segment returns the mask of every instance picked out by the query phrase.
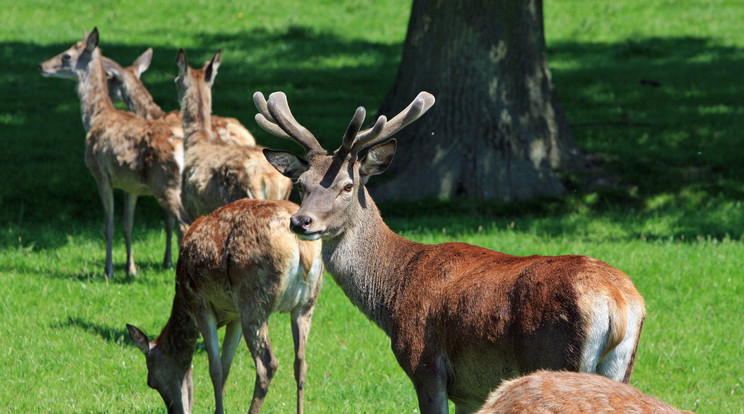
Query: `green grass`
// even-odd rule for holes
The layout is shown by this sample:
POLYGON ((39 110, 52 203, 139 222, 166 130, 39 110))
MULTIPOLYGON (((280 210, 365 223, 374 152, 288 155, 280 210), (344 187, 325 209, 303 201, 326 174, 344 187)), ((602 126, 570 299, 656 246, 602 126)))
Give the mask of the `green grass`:
MULTIPOLYGON (((164 241, 163 214, 152 200, 141 199, 135 219, 135 254, 139 275, 125 279, 123 238, 119 226, 114 244, 115 280, 103 279, 102 213, 92 178, 83 164, 84 133, 72 81, 40 78, 35 65, 63 50, 97 24, 104 53, 126 65, 151 45, 155 50, 153 64, 143 79, 164 109, 175 109, 175 53, 184 46, 192 62, 209 58, 217 48, 223 48, 223 61, 214 89, 214 113, 240 118, 265 146, 293 148, 289 142, 273 138, 254 127, 252 92, 286 90, 296 117, 329 146, 335 146, 357 105, 375 110, 394 80, 410 7, 410 2, 360 0, 305 2, 295 0, 250 2, 164 1, 76 2, 74 6, 58 1, 0 1, 0 55, 7 64, 0 74, 0 309, 4 318, 0 331, 0 412, 163 412, 160 397, 146 386, 143 357, 129 340, 124 323, 133 323, 155 336, 166 320, 173 295, 173 271, 160 269, 164 241)), ((679 407, 703 413, 744 413, 744 369, 739 357, 744 349, 744 172, 740 149, 744 118, 744 25, 744 10, 737 1, 595 1, 564 0, 545 4, 546 34, 553 77, 578 143, 603 164, 603 170, 565 176, 570 192, 565 198, 515 204, 471 201, 398 203, 381 206, 391 228, 412 239, 429 243, 459 240, 515 254, 588 254, 628 272, 646 300, 648 313, 631 384, 679 407)), ((349 303, 327 275, 308 342, 307 412, 414 412, 417 408, 413 388, 394 360, 387 338, 349 303)), ((269 329, 280 366, 266 401, 264 412, 292 412, 295 399, 291 337, 286 315, 274 315, 269 329)), ((225 394, 229 412, 243 412, 250 402, 254 371, 249 352, 241 345, 225 394)), ((213 405, 205 352, 201 346, 194 360, 196 412, 209 412, 213 405)))

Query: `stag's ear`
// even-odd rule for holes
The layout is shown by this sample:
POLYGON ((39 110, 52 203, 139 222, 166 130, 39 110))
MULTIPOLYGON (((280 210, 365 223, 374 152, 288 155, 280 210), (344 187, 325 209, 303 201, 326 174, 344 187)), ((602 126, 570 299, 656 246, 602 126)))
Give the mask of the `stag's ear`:
POLYGON ((140 349, 143 354, 147 354, 150 349, 150 344, 146 334, 138 328, 132 325, 128 324, 126 325, 133 343, 140 349))
POLYGON ((85 38, 86 45, 86 49, 90 52, 92 52, 99 44, 99 34, 96 26, 94 28, 90 34, 85 38))
POLYGON ((301 175, 309 169, 309 165, 307 161, 289 152, 283 151, 279 151, 268 149, 263 149, 263 152, 268 162, 282 174, 287 177, 296 180, 301 175))
POLYGON ((148 48, 145 52, 136 59, 132 65, 132 67, 137 78, 140 78, 142 73, 144 73, 150 66, 153 53, 153 48, 148 48))
POLYGON ((217 71, 221 63, 221 49, 218 49, 214 56, 206 63, 205 72, 205 80, 207 84, 211 87, 211 86, 214 81, 215 76, 217 75, 217 71))
POLYGON ((397 144, 396 140, 392 139, 384 143, 376 145, 370 148, 365 156, 360 161, 360 174, 366 180, 370 176, 383 173, 388 167, 392 161, 394 156, 397 144))
POLYGON ((185 53, 184 49, 180 48, 178 52, 176 61, 178 69, 178 73, 180 77, 186 74, 188 70, 188 60, 185 53))

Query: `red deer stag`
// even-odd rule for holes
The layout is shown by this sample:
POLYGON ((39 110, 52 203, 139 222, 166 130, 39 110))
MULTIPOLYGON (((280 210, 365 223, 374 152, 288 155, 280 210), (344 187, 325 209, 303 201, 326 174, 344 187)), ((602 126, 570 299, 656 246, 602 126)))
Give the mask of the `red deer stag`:
POLYGON ((259 199, 288 199, 292 186, 291 181, 275 170, 263 156, 261 147, 251 147, 228 145, 215 141, 213 129, 206 127, 211 124, 211 88, 221 61, 220 50, 200 69, 196 70, 189 67, 185 52, 181 48, 177 56, 179 75, 176 80, 183 120, 185 159, 182 186, 182 197, 184 206, 190 218, 195 219, 212 211, 221 206, 244 197, 259 199))
POLYGON ((448 398, 456 404, 458 414, 477 410, 502 380, 541 369, 595 372, 619 381, 629 381, 645 314, 644 301, 626 274, 600 261, 584 256, 514 256, 462 243, 426 245, 406 240, 388 229, 364 185, 370 176, 382 173, 392 160, 397 143, 389 137, 433 106, 434 97, 424 91, 403 111, 389 121, 381 115, 372 128, 359 132, 365 117, 365 108, 358 108, 347 129, 340 147, 329 156, 313 135, 293 118, 284 93, 272 93, 267 102, 259 91, 253 96, 260 113, 255 116, 260 126, 272 134, 293 140, 304 147, 307 161, 289 152, 264 150, 266 157, 282 173, 294 179, 303 195, 301 207, 291 218, 290 227, 301 239, 323 239, 323 259, 328 270, 353 304, 388 334, 397 361, 413 382, 422 413, 446 413, 448 398), (368 147, 367 154, 359 159, 358 154, 368 147))
POLYGON ((551 413, 570 414, 621 413, 648 414, 668 414, 691 413, 687 411, 680 411, 653 397, 649 396, 630 386, 598 375, 584 373, 566 372, 540 371, 529 375, 506 381, 489 396, 486 403, 477 414, 547 414, 551 413))
MULTIPOLYGON (((164 120, 170 124, 178 136, 183 137, 182 120, 179 109, 166 113, 155 103, 151 95, 142 82, 140 75, 150 67, 153 52, 152 48, 148 48, 141 56, 137 58, 131 66, 125 68, 113 60, 103 56, 103 67, 109 75, 108 82, 109 90, 112 100, 119 100, 124 102, 129 110, 142 117, 154 120, 164 120)), ((237 119, 212 115, 211 124, 217 138, 223 142, 237 145, 250 146, 256 146, 255 138, 237 119)))
POLYGON ((303 413, 303 399, 306 374, 305 347, 313 312, 322 283, 323 264, 320 255, 320 241, 300 241, 288 228, 290 215, 297 211, 298 205, 285 200, 265 201, 245 199, 229 204, 194 222, 184 238, 177 265, 175 292, 170 318, 156 340, 150 342, 142 330, 127 324, 131 339, 146 356, 149 385, 160 393, 170 413, 190 413, 192 409, 193 381, 191 365, 199 333, 203 336, 209 360, 209 370, 214 389, 216 413, 223 413, 223 392, 233 358, 242 333, 255 362, 256 378, 250 413, 259 412, 278 364, 270 344, 267 324, 270 313, 290 312, 296 359, 294 366, 297 385, 297 411, 303 413), (221 357, 217 329, 226 325, 221 357))
POLYGON ((86 133, 86 164, 95 178, 104 209, 105 222, 106 252, 105 276, 113 278, 112 249, 114 210, 113 189, 121 189, 125 192, 124 211, 122 217, 127 253, 126 271, 128 275, 137 274, 131 247, 131 234, 134 210, 138 196, 152 194, 168 214, 165 257, 163 263, 168 268, 171 264, 171 235, 175 219, 179 221, 178 234, 180 239, 190 223, 181 204, 181 173, 184 157, 182 140, 174 135, 167 123, 142 119, 129 112, 116 109, 109 98, 106 77, 102 64, 98 31, 96 27, 91 33, 64 52, 40 64, 38 68, 43 76, 77 79, 77 91, 81 101, 82 119, 86 133))

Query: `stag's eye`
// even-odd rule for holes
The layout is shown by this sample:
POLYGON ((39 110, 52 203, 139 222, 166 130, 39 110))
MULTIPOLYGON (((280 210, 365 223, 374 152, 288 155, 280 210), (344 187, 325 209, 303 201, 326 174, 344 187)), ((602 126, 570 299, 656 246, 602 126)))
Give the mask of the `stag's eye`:
POLYGON ((353 184, 349 183, 350 184, 346 184, 343 188, 343 191, 346 192, 351 192, 353 189, 353 184))
POLYGON ((62 60, 66 61, 71 59, 71 55, 67 53, 64 53, 62 56, 62 60))

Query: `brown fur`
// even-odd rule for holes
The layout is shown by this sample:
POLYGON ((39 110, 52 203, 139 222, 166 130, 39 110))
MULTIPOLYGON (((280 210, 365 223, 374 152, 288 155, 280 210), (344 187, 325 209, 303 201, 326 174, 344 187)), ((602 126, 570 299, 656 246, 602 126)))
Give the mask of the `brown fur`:
POLYGON ((257 199, 287 199, 291 191, 291 181, 276 171, 266 160, 262 153, 262 148, 225 145, 216 141, 212 130, 204 127, 211 124, 211 86, 219 64, 219 53, 201 69, 195 70, 189 67, 183 52, 179 52, 179 76, 176 81, 179 92, 185 137, 185 163, 182 187, 184 205, 190 217, 195 218, 209 213, 218 207, 245 197, 257 199))
POLYGON ((70 49, 38 65, 42 75, 77 79, 83 122, 86 132, 86 164, 96 180, 104 208, 107 245, 105 272, 107 277, 113 277, 113 268, 111 256, 111 242, 113 235, 113 189, 122 189, 126 196, 123 219, 127 249, 127 274, 136 274, 131 247, 131 233, 132 217, 137 197, 141 195, 153 195, 169 216, 164 265, 170 266, 171 260, 170 236, 174 218, 178 220, 179 240, 189 223, 180 201, 181 184, 180 167, 183 150, 181 139, 175 136, 166 123, 142 119, 128 112, 118 110, 113 107, 109 97, 98 44, 98 32, 95 28, 89 37, 73 45, 70 49))
POLYGON ((643 414, 660 414, 691 413, 687 411, 680 411, 653 397, 647 395, 628 385, 614 381, 598 375, 582 373, 539 371, 529 375, 506 381, 490 395, 487 401, 477 414, 546 414, 550 413, 573 414, 592 414, 609 412, 643 414))
MULTIPOLYGON (((152 48, 148 48, 130 67, 123 67, 111 59, 104 57, 104 67, 110 75, 108 79, 109 90, 112 100, 122 100, 130 110, 139 116, 153 120, 162 120, 168 123, 179 137, 183 138, 182 118, 179 110, 174 110, 166 113, 155 103, 151 95, 142 82, 141 75, 150 66, 152 55, 152 48)), ((256 142, 251 133, 235 118, 212 115, 211 124, 217 140, 224 143, 245 146, 255 146, 256 142)))
POLYGON ((541 369, 601 372, 616 379, 627 380, 645 312, 643 299, 626 274, 596 259, 583 256, 514 256, 462 243, 426 245, 409 241, 393 233, 385 224, 364 185, 369 177, 383 172, 392 160, 396 145, 388 137, 433 105, 433 97, 424 93, 390 122, 381 116, 373 128, 358 132, 365 115, 358 108, 339 149, 329 156, 310 133, 294 121, 283 93, 272 94, 267 102, 258 93, 253 97, 260 112, 256 121, 271 133, 298 141, 307 150, 307 162, 285 151, 264 151, 268 159, 279 171, 293 178, 305 193, 300 210, 291 217, 290 228, 302 238, 323 238, 323 257, 328 270, 350 300, 390 336, 393 352, 416 389, 421 412, 447 412, 447 398, 454 402, 459 412, 475 411, 502 380, 541 369), (384 142, 372 147, 360 160, 356 153, 376 142, 384 142))
POLYGON ((190 412, 191 379, 190 366, 199 332, 203 335, 210 363, 210 374, 215 391, 216 412, 223 412, 222 395, 233 356, 242 332, 256 364, 256 383, 249 413, 259 412, 277 365, 268 337, 268 317, 275 312, 291 312, 293 334, 295 341, 295 375, 297 382, 297 410, 303 412, 304 383, 307 369, 304 353, 312 315, 322 283, 323 266, 320 257, 320 242, 301 241, 287 229, 289 218, 299 207, 290 201, 263 201, 246 199, 231 203, 194 222, 184 238, 177 266, 175 298, 170 319, 156 340, 150 343, 145 334, 133 326, 129 326, 130 336, 147 358, 149 384, 160 392, 167 406, 182 404, 184 412, 190 412), (227 326, 221 358, 217 341, 217 328, 227 326))

